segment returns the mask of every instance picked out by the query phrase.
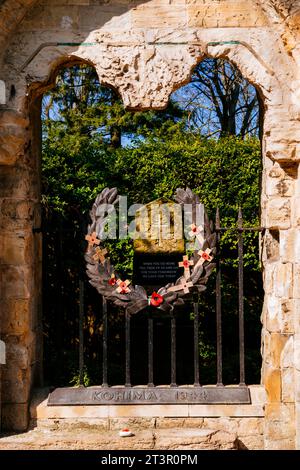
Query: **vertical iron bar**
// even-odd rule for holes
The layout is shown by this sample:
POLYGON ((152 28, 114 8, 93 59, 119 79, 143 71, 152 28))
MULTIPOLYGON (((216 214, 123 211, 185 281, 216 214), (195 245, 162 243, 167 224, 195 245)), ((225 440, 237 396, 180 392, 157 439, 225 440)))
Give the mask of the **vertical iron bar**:
POLYGON ((199 306, 198 302, 194 302, 194 384, 195 388, 200 386, 199 377, 199 306))
POLYGON ((148 387, 152 387, 154 386, 153 375, 153 320, 152 318, 148 318, 148 387))
POLYGON ((171 322, 171 383, 171 387, 175 387, 177 386, 176 381, 176 320, 174 316, 175 315, 172 315, 171 322))
POLYGON ((126 311, 125 318, 125 386, 130 388, 131 384, 130 361, 130 352, 131 354, 130 347, 130 316, 126 311))
MULTIPOLYGON (((200 386, 199 377, 199 306, 198 302, 194 302, 194 326, 193 324, 194 330, 194 384, 195 388, 200 386)), ((192 222, 193 224, 197 224, 196 215, 196 206, 197 205, 193 204, 192 209, 192 222)))
POLYGON ((219 208, 217 208, 216 215, 215 223, 216 235, 216 251, 217 249, 216 258, 216 324, 217 346, 217 386, 223 386, 222 353, 222 322, 221 299, 221 272, 220 249, 220 239, 221 235, 220 228, 220 219, 219 208))
POLYGON ((107 306, 107 302, 104 296, 102 296, 102 304, 103 326, 103 333, 102 354, 102 386, 107 388, 108 384, 108 368, 107 364, 108 356, 108 327, 107 306))
MULTIPOLYGON (((57 274, 56 279, 58 292, 57 293, 58 297, 57 302, 54 302, 55 308, 57 315, 55 338, 56 347, 58 351, 58 363, 60 364, 60 368, 63 372, 65 366, 64 355, 63 353, 65 349, 64 344, 64 327, 65 323, 64 294, 64 288, 65 280, 63 274, 64 269, 63 262, 65 258, 63 255, 63 227, 61 218, 59 218, 58 225, 58 245, 57 250, 58 258, 56 258, 57 262, 57 274)), ((56 375, 58 372, 56 370, 56 375)))
POLYGON ((245 386, 245 366, 244 343, 244 300, 243 285, 244 281, 243 264, 243 220, 242 211, 239 207, 238 218, 238 268, 239 290, 239 350, 240 372, 240 386, 245 386))
POLYGON ((84 386, 84 336, 83 332, 84 314, 84 284, 83 280, 80 280, 79 283, 79 384, 80 386, 84 386))

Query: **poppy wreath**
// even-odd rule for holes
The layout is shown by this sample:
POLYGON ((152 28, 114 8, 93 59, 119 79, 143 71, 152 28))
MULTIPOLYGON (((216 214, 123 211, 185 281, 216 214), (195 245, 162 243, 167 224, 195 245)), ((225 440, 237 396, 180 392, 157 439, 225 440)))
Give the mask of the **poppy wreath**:
MULTIPOLYGON (((178 278, 175 283, 170 283, 160 288, 149 296, 143 286, 133 285, 129 279, 122 280, 111 263, 107 250, 101 246, 101 236, 104 232, 106 224, 103 211, 98 208, 105 203, 107 208, 106 215, 113 210, 118 201, 117 188, 105 188, 97 197, 90 212, 91 223, 88 227, 88 232, 85 238, 88 243, 85 259, 87 266, 87 274, 91 285, 96 288, 99 293, 114 304, 125 308, 128 314, 135 314, 149 306, 156 308, 167 313, 172 311, 174 307, 184 304, 184 298, 191 294, 203 292, 206 288, 207 281, 215 266, 213 259, 216 253, 216 235, 213 231, 213 224, 209 220, 205 211, 204 216, 204 239, 202 236, 203 228, 192 224, 190 235, 196 237, 200 243, 200 249, 194 250, 189 259, 188 255, 183 256, 183 261, 178 264, 183 268, 183 275, 178 278)), ((195 205, 200 203, 199 197, 188 188, 185 190, 180 188, 176 190, 175 201, 181 205, 188 204, 195 205)))

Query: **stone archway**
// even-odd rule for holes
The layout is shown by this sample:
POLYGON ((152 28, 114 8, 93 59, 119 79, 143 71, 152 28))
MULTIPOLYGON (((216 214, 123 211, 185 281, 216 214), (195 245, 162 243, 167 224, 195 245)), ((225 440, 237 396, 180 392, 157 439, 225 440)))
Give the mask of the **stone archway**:
MULTIPOLYGON (((263 380, 267 393, 265 428, 265 448, 294 448, 299 418, 299 367, 300 256, 299 251, 299 114, 298 29, 292 29, 299 10, 286 1, 258 2, 208 2, 205 9, 201 1, 141 2, 136 8, 113 3, 108 6, 74 6, 67 8, 62 4, 36 6, 24 16, 25 6, 19 9, 15 19, 21 22, 19 28, 11 21, 12 34, 5 49, 0 79, 5 81, 7 93, 6 105, 0 105, 1 206, 2 286, 2 332, 8 344, 8 363, 3 378, 5 387, 3 415, 7 427, 21 429, 27 426, 27 413, 31 387, 39 374, 40 350, 40 319, 39 264, 41 260, 39 236, 31 230, 39 227, 39 168, 35 150, 39 142, 38 106, 31 106, 33 97, 47 87, 55 67, 64 60, 84 59, 96 67, 101 83, 112 86, 118 90, 126 106, 135 109, 161 108, 165 106, 172 91, 188 81, 193 66, 205 56, 226 58, 235 64, 246 78, 260 90, 264 111, 262 204, 262 226, 267 228, 263 253, 265 289, 265 305, 263 315, 263 380), (276 48, 266 48, 266 44, 276 44, 276 48)), ((11 14, 7 0, 0 11, 4 20, 11 14)))

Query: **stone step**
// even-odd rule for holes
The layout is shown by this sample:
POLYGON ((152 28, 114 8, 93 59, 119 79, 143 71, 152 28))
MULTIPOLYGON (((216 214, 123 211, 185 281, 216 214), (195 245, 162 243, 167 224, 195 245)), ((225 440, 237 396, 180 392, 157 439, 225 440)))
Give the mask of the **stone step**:
POLYGON ((71 430, 60 429, 54 430, 39 427, 25 433, 13 435, 3 435, 0 439, 0 450, 117 450, 149 450, 153 449, 168 450, 231 450, 238 449, 239 445, 235 434, 223 431, 207 429, 185 428, 134 430, 134 436, 130 437, 120 437, 118 431, 106 431, 93 428, 88 429, 84 427, 71 430))

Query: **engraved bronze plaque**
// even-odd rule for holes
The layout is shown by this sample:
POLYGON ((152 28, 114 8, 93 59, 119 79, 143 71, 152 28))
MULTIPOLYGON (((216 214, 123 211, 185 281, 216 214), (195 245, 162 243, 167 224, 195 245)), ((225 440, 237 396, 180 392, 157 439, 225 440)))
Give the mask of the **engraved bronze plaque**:
POLYGON ((174 283, 182 274, 183 269, 179 267, 178 264, 182 259, 182 255, 155 255, 139 254, 134 256, 134 283, 145 286, 163 286, 169 283, 174 283))
POLYGON ((134 249, 135 253, 149 253, 153 254, 162 253, 166 254, 177 253, 184 253, 185 249, 185 241, 183 235, 183 227, 182 210, 180 205, 165 198, 161 198, 147 204, 141 210, 137 211, 135 218, 137 233, 141 234, 134 241, 134 249))
POLYGON ((78 405, 141 404, 243 404, 250 404, 250 398, 249 390, 246 386, 240 387, 190 387, 184 386, 180 387, 103 387, 98 387, 57 388, 49 395, 48 402, 48 406, 71 405, 78 405))

